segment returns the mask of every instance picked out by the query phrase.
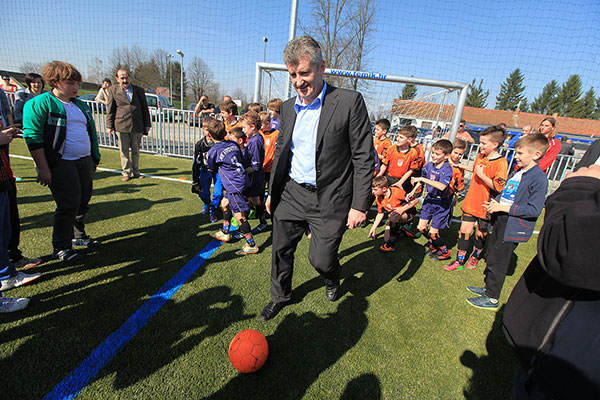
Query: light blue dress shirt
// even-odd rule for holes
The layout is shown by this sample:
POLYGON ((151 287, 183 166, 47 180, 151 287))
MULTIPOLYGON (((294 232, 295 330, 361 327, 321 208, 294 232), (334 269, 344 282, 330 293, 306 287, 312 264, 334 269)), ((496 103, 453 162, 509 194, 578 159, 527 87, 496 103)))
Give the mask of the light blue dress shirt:
POLYGON ((123 90, 127 97, 130 103, 132 100, 133 92, 131 84, 130 84, 127 90, 123 89, 123 90))
POLYGON ((318 128, 324 95, 328 84, 324 83, 323 89, 314 101, 310 105, 302 103, 298 95, 294 107, 297 114, 292 136, 291 151, 291 165, 289 177, 298 183, 306 183, 316 186, 316 145, 318 128))

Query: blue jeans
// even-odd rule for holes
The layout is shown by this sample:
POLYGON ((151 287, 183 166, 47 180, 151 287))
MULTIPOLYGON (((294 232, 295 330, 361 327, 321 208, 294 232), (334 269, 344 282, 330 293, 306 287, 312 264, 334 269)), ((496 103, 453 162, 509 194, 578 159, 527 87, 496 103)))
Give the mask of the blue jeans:
POLYGON ((11 235, 10 216, 9 196, 7 192, 2 192, 0 195, 0 280, 4 280, 16 275, 17 271, 9 260, 8 249, 11 235))
POLYGON ((211 205, 210 186, 212 178, 211 174, 206 170, 200 168, 199 182, 202 193, 198 195, 205 205, 209 206, 211 205))
POLYGON ((223 185, 220 177, 218 173, 215 176, 213 192, 212 201, 212 206, 214 210, 215 210, 219 208, 223 193, 223 185))

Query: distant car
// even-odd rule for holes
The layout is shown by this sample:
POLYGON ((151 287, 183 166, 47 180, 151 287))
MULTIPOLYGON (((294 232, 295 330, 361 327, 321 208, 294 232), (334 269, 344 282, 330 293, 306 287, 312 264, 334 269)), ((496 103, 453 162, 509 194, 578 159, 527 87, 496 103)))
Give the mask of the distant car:
POLYGON ((93 104, 89 104, 89 105, 92 110, 92 111, 99 110, 106 111, 106 107, 103 103, 97 102, 95 100, 96 95, 94 94, 87 94, 79 96, 78 97, 79 99, 88 102, 93 102, 93 104))
POLYGON ((163 120, 167 119, 171 122, 174 118, 174 114, 165 110, 169 109, 174 109, 168 98, 164 96, 151 93, 146 93, 146 98, 151 118, 154 120, 157 120, 159 115, 163 115, 163 120))

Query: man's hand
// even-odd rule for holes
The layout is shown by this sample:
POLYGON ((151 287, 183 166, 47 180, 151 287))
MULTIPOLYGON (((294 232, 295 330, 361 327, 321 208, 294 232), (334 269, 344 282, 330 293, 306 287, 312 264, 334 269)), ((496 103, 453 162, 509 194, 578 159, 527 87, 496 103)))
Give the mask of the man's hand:
POLYGON ((353 229, 361 224, 366 220, 366 215, 364 212, 351 208, 348 214, 347 225, 348 229, 353 229))
POLYGON ((39 169, 38 172, 37 183, 38 181, 41 185, 46 186, 51 184, 51 171, 48 169, 39 169))
POLYGON ((583 176, 591 177, 595 178, 600 179, 600 165, 592 165, 589 167, 583 167, 578 170, 578 171, 567 174, 565 178, 566 179, 574 177, 583 176))
POLYGON ((271 196, 269 195, 265 201, 265 208, 268 213, 272 215, 271 210, 271 196))
POLYGON ((110 135, 114 134, 114 130, 110 129, 107 128, 106 130, 106 134, 110 135))

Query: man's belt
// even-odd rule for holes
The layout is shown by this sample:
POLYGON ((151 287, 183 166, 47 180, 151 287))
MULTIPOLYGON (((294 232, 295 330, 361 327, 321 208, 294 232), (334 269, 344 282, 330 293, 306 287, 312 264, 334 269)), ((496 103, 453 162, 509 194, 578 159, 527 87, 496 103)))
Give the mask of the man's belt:
POLYGON ((311 191, 312 192, 316 192, 317 188, 316 186, 311 184, 305 183, 298 183, 298 185, 299 185, 307 190, 311 191))

